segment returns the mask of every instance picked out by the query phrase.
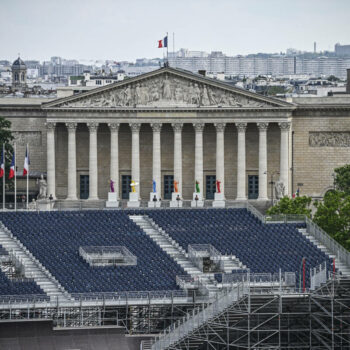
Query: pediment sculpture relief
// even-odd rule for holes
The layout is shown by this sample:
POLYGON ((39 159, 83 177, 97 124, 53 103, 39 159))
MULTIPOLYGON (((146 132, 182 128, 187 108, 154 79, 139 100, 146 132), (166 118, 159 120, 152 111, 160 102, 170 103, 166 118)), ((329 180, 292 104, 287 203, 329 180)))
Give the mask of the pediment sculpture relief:
POLYGON ((62 107, 89 107, 96 108, 101 107, 105 108, 126 107, 196 107, 204 106, 223 107, 262 107, 266 106, 266 102, 255 100, 246 96, 208 85, 199 83, 167 75, 147 80, 136 82, 119 88, 111 89, 89 97, 84 97, 79 100, 66 102, 62 107))

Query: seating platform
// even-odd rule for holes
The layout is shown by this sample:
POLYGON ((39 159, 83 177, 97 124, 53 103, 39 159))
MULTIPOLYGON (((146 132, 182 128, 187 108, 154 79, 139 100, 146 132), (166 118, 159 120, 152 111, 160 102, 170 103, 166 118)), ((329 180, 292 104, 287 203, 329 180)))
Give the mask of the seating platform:
MULTIPOLYGON (((28 213, 24 212, 10 213, 0 213, 0 219, 3 223, 37 259, 41 262, 69 293, 85 293, 137 291, 177 290, 176 275, 182 275, 187 273, 157 246, 139 227, 130 220, 126 212, 120 211, 86 211, 84 212, 54 212, 28 213), (78 254, 81 246, 125 246, 131 253, 137 257, 137 266, 91 266, 78 254)), ((27 289, 27 294, 32 292, 27 289)))
POLYGON ((327 261, 329 269, 331 262, 330 258, 302 235, 298 230, 306 224, 264 224, 254 216, 246 209, 225 209, 195 210, 185 209, 176 211, 170 210, 151 211, 147 213, 154 221, 182 247, 187 250, 189 245, 196 244, 210 244, 222 254, 234 255, 254 273, 278 273, 280 268, 285 272, 295 272, 298 280, 302 265, 302 259, 306 258, 306 284, 309 285, 309 269, 327 261))
MULTIPOLYGON (((253 273, 278 273, 280 268, 284 272, 296 272, 298 280, 301 269, 302 258, 306 257, 306 285, 309 285, 309 269, 326 261, 329 269, 331 262, 329 257, 303 236, 297 229, 305 224, 264 224, 245 209, 185 209, 143 210, 130 209, 126 210, 108 210, 33 212, 8 212, 0 213, 0 220, 12 233, 56 279, 68 293, 113 293, 131 291, 165 291, 178 290, 175 277, 186 275, 185 270, 138 226, 128 217, 136 213, 148 216, 187 252, 189 244, 209 244, 222 255, 234 255, 253 273), (89 265, 79 253, 80 247, 116 247, 125 247, 137 260, 136 265, 121 266, 115 264, 104 266, 89 265)), ((44 292, 33 282, 13 283, 0 272, 0 294, 39 294, 44 292)))

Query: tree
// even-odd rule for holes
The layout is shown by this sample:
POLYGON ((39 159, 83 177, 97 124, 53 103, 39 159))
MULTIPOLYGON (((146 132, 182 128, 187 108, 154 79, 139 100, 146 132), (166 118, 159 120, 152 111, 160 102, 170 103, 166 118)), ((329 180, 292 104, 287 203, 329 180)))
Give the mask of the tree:
POLYGON ((312 200, 311 197, 305 196, 298 197, 294 198, 290 198, 285 196, 275 205, 271 207, 267 210, 267 215, 282 214, 298 214, 307 215, 309 218, 311 215, 311 209, 309 208, 312 200))
POLYGON ((339 81, 341 80, 337 77, 333 75, 330 75, 327 79, 328 81, 337 82, 335 81, 339 81))
POLYGON ((350 164, 349 164, 342 167, 337 168, 334 170, 335 174, 335 180, 334 182, 337 190, 344 192, 348 195, 350 195, 350 164))
POLYGON ((324 197, 323 202, 319 201, 315 202, 314 204, 317 210, 314 216, 314 222, 327 232, 331 236, 348 250, 350 250, 350 195, 340 191, 335 190, 331 191, 328 191, 324 197))
MULTIPOLYGON (((6 183, 9 188, 13 188, 13 180, 8 180, 8 176, 11 162, 12 161, 13 149, 11 142, 14 138, 10 129, 11 127, 11 122, 2 117, 0 117, 0 148, 1 146, 0 154, 2 151, 2 145, 5 145, 5 169, 6 183)), ((0 186, 0 194, 2 195, 3 188, 4 187, 0 186)))

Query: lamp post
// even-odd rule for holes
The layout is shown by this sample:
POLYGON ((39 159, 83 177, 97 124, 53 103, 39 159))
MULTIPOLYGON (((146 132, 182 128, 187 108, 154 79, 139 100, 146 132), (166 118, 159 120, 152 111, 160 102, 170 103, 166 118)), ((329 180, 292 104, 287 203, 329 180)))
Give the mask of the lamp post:
MULTIPOLYGON (((273 206, 273 185, 275 184, 274 179, 274 175, 280 174, 279 171, 274 171, 270 173, 271 179, 272 180, 268 183, 271 185, 271 206, 273 206)), ((268 174, 267 170, 265 173, 264 171, 264 174, 268 174)))

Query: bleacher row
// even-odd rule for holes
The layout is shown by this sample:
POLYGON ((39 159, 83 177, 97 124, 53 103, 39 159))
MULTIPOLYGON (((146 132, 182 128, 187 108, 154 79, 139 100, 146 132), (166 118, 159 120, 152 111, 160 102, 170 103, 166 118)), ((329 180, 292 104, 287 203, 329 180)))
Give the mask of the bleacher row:
MULTIPOLYGON (((253 272, 278 272, 278 270, 300 272, 301 259, 305 256, 307 269, 329 260, 327 256, 308 241, 298 232, 296 224, 263 224, 245 209, 177 210, 156 210, 136 211, 132 210, 116 211, 55 212, 27 213, 0 213, 0 219, 3 223, 55 277, 69 293, 176 290, 176 275, 185 274, 184 270, 155 243, 130 219, 128 215, 144 213, 149 216, 186 250, 189 244, 211 244, 223 254, 233 254, 253 272), (138 259, 137 266, 99 267, 90 267, 79 254, 79 246, 111 246, 113 245, 126 246, 138 259)), ((0 295, 42 293, 41 289, 32 282, 20 283, 13 283, 1 272, 0 277, 0 295)))

